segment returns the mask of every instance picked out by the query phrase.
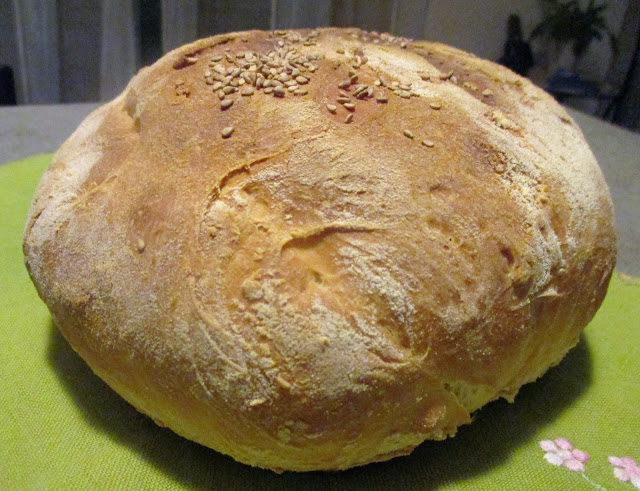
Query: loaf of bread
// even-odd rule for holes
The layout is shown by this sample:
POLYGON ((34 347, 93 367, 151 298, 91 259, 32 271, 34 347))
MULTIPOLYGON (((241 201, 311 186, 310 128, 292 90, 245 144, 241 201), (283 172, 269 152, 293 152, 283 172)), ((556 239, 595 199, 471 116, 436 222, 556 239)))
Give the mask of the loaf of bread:
POLYGON ((122 94, 90 115, 55 155, 38 188, 28 218, 24 241, 26 264, 39 293, 64 336, 97 375, 137 409, 181 435, 251 465, 282 471, 337 470, 407 454, 424 440, 450 437, 484 404, 501 397, 511 401, 522 385, 537 379, 571 349, 603 300, 615 261, 616 249, 612 203, 600 170, 577 125, 549 95, 507 69, 451 47, 352 29, 230 33, 201 40, 174 50, 135 76, 122 94))

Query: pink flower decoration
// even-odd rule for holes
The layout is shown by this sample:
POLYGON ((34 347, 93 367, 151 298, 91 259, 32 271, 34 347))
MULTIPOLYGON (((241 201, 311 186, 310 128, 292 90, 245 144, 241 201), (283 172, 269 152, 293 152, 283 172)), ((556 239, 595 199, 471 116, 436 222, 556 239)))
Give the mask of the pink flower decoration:
POLYGON ((608 459, 612 466, 614 466, 614 474, 616 478, 622 482, 626 482, 630 481, 633 486, 637 489, 640 489, 640 468, 634 459, 630 457, 618 457, 610 456, 608 459))
POLYGON ((589 455, 585 452, 578 449, 574 449, 572 444, 566 439, 560 437, 554 441, 550 440, 544 440, 540 441, 540 448, 545 451, 544 459, 551 464, 557 466, 563 466, 570 470, 578 472, 584 472, 585 468, 584 463, 590 459, 589 455))

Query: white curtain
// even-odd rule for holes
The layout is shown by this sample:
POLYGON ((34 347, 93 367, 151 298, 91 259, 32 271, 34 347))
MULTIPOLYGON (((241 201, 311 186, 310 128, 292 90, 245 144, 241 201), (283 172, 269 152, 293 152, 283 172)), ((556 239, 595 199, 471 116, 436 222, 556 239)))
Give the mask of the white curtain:
MULTIPOLYGON (((17 54, 13 60, 19 104, 72 102, 76 96, 80 100, 109 100, 121 91, 140 66, 140 40, 137 34, 138 14, 141 0, 95 0, 89 4, 78 4, 78 0, 0 0, 0 10, 12 16, 16 32, 0 32, 0 43, 16 45, 17 54), (84 16, 70 22, 66 16, 84 16), (75 27, 71 33, 66 31, 71 24, 75 27), (15 34, 15 39, 4 39, 15 34), (94 32, 99 25, 101 33, 94 32), (83 84, 91 84, 88 90, 83 84), (90 35, 92 44, 86 40, 90 35)), ((251 28, 272 29, 329 26, 355 26, 417 38, 422 38, 430 0, 238 0, 160 0, 161 18, 161 50, 165 52, 219 29, 230 30, 251 28), (228 14, 236 11, 234 4, 242 8, 241 17, 228 14)))
POLYGON ((198 0, 184 0, 180 1, 170 0, 161 0, 162 38, 162 48, 163 54, 182 45, 197 39, 198 4, 198 0))
POLYGON ((307 28, 329 26, 331 22, 331 10, 332 4, 331 0, 271 0, 271 8, 270 29, 307 28))
POLYGON ((394 0, 393 5, 391 23, 389 31, 394 34, 407 37, 414 39, 428 39, 428 34, 426 31, 429 2, 429 0, 394 0))
POLYGON ((139 50, 135 33, 136 29, 133 0, 107 0, 102 2, 102 37, 100 63, 100 99, 104 101, 111 99, 120 93, 138 69, 139 50))
MULTIPOLYGON (((60 95, 58 36, 58 23, 56 3, 50 0, 13 0, 12 4, 15 27, 15 45, 17 49, 16 85, 18 100, 27 103, 35 103, 58 102, 60 95)), ((7 10, 0 15, 8 15, 7 10)))

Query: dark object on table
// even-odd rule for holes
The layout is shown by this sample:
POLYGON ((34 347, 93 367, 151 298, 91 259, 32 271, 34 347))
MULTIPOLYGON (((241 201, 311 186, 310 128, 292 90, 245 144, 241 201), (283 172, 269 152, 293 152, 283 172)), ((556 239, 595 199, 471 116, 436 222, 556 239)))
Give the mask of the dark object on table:
POLYGON ((534 63, 532 52, 529 44, 523 40, 521 24, 520 19, 518 15, 513 14, 509 16, 507 28, 507 38, 504 49, 504 53, 498 61, 501 64, 509 68, 519 74, 525 76, 534 63))
POLYGON ((560 68, 551 75, 547 81, 545 89, 555 97, 560 103, 565 97, 595 98, 599 96, 600 90, 596 83, 582 79, 579 75, 564 68, 560 68))
POLYGON ((12 69, 8 66, 4 65, 0 65, 0 105, 17 105, 14 78, 12 69))

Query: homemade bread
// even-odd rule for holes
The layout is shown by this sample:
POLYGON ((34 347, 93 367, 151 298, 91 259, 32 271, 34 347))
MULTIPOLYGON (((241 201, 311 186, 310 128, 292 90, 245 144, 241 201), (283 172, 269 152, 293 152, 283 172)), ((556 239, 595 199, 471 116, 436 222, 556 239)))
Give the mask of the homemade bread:
POLYGON ((444 45, 349 29, 233 33, 204 39, 174 50, 135 76, 121 96, 92 113, 58 151, 38 188, 30 211, 24 239, 25 264, 62 333, 98 376, 138 409, 179 434, 251 465, 281 470, 343 469, 406 454, 426 439, 445 439, 470 420, 470 413, 499 396, 512 401, 521 386, 538 378, 573 347, 605 296, 616 253, 612 204, 602 174, 577 125, 549 95, 505 68, 444 45))

